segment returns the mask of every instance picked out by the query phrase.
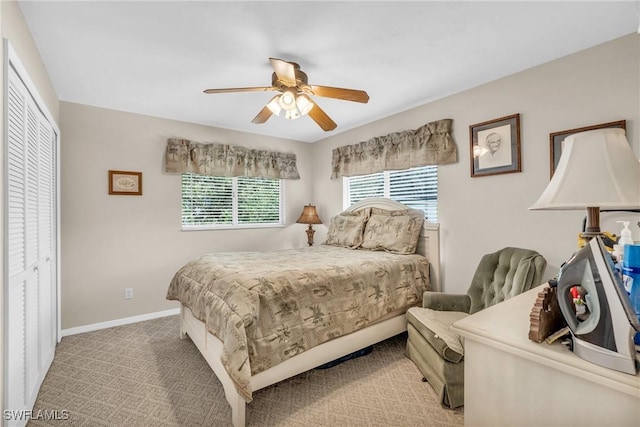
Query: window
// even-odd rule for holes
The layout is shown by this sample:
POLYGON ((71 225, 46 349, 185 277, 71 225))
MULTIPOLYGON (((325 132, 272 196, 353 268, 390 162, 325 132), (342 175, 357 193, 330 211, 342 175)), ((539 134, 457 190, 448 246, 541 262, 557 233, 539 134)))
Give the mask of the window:
POLYGON ((344 206, 345 208, 363 199, 371 197, 386 197, 402 203, 412 208, 423 210, 427 219, 431 222, 437 222, 437 183, 437 166, 427 166, 397 171, 388 171, 361 176, 345 177, 343 181, 344 206))
POLYGON ((182 173, 182 223, 183 229, 242 228, 282 226, 284 222, 282 205, 283 181, 279 180, 245 177, 220 177, 182 173))

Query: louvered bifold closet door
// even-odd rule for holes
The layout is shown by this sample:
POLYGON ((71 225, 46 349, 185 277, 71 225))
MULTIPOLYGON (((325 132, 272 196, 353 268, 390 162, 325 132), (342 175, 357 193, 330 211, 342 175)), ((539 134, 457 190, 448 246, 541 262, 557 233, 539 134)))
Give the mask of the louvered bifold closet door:
MULTIPOLYGON (((6 125, 8 133, 7 156, 7 180, 8 184, 7 201, 7 271, 5 323, 7 363, 5 401, 5 411, 31 410, 43 379, 53 359, 55 349, 57 320, 56 304, 55 235, 56 196, 55 192, 56 136, 52 126, 43 114, 14 70, 9 66, 7 94, 8 104, 6 125)), ((8 425, 25 425, 26 419, 8 420, 8 425)))
POLYGON ((55 167, 56 162, 55 149, 55 135, 50 125, 41 116, 40 121, 38 138, 39 144, 38 227, 38 251, 39 281, 38 286, 39 292, 38 299, 39 305, 38 309, 39 365, 46 372, 52 359, 56 343, 57 318, 56 303, 56 271, 53 267, 55 244, 55 183, 55 167))
POLYGON ((26 178, 26 148, 25 144, 26 126, 25 118, 26 102, 24 94, 18 91, 14 81, 15 76, 11 75, 8 93, 8 151, 7 155, 8 193, 8 210, 7 214, 8 232, 8 297, 6 302, 7 338, 8 368, 6 372, 8 389, 4 392, 8 402, 5 410, 22 409, 26 400, 26 366, 25 362, 26 314, 25 308, 27 279, 26 260, 26 200, 25 196, 26 178))

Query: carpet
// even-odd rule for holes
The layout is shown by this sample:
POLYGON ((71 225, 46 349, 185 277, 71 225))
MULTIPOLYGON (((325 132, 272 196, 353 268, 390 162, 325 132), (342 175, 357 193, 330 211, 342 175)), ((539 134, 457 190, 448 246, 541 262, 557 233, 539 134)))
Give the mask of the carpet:
MULTIPOLYGON (((55 358, 41 388, 34 407, 34 415, 42 415, 28 423, 29 427, 44 426, 231 426, 231 412, 221 385, 190 339, 180 340, 178 315, 143 322, 65 337, 57 347, 55 358), (47 420, 47 414, 53 413, 64 420, 47 420)), ((406 335, 402 334, 375 345, 370 354, 350 360, 328 369, 315 369, 254 392, 254 401, 247 406, 247 426, 463 426, 463 411, 443 409, 429 384, 421 381, 422 376, 415 366, 404 354, 406 335)))

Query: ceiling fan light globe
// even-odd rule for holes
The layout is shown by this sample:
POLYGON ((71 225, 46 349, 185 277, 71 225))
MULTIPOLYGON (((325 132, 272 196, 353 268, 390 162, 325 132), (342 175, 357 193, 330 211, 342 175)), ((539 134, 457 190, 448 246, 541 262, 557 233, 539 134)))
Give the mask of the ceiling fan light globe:
POLYGON ((289 110, 295 108, 296 108, 296 100, 295 93, 291 90, 287 90, 280 95, 279 103, 281 108, 285 110, 289 110))
POLYGON ((301 115, 305 115, 308 114, 313 107, 314 105, 307 95, 302 94, 297 97, 296 103, 301 115))
POLYGON ((282 110, 280 106, 279 101, 280 96, 278 95, 272 98, 267 105, 267 107, 274 115, 279 116, 279 115, 282 110))
POLYGON ((295 107, 293 108, 285 111, 285 118, 291 120, 292 120, 296 119, 300 117, 300 111, 296 108, 295 107))

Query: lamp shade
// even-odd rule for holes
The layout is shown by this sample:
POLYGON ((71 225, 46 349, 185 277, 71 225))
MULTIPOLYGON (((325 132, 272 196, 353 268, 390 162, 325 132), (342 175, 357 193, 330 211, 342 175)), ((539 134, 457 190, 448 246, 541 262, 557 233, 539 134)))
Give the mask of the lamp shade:
POLYGON ((574 209, 583 209, 591 207, 614 209, 632 209, 640 207, 640 162, 636 159, 622 129, 608 128, 582 132, 568 136, 565 140, 558 166, 551 180, 542 194, 530 209, 555 209, 559 210, 574 209))
POLYGON ((302 212, 300 216, 296 222, 304 224, 322 224, 322 222, 319 218, 316 211, 316 207, 312 205, 305 205, 302 212))
POLYGON ((271 99, 267 105, 269 109, 274 115, 278 116, 282 110, 279 100, 280 99, 280 95, 276 95, 271 99))
POLYGON ((285 111, 285 115, 284 117, 289 120, 293 120, 298 118, 300 117, 300 113, 298 109, 297 108, 293 108, 285 111))
POLYGON ((314 104, 306 94, 302 94, 297 97, 296 103, 301 115, 305 115, 309 113, 312 108, 313 108, 314 104))

